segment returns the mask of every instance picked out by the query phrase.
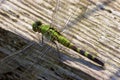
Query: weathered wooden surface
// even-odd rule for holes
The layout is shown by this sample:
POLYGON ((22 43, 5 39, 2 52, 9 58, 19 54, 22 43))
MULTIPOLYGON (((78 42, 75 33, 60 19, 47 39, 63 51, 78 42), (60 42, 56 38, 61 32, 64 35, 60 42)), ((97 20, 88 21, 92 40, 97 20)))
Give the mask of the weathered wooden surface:
POLYGON ((0 42, 1 40, 0 50, 1 54, 9 55, 6 57, 1 59, 0 72, 3 76, 11 74, 9 72, 14 75, 17 74, 19 79, 24 80, 34 80, 38 79, 57 80, 89 80, 96 80, 94 79, 101 80, 119 80, 120 74, 120 32, 119 34, 120 28, 119 24, 120 16, 120 5, 119 7, 120 1, 118 0, 81 0, 60 0, 59 4, 58 9, 55 16, 53 21, 55 26, 54 27, 58 29, 64 35, 69 39, 77 46, 87 51, 97 55, 96 56, 105 62, 105 69, 103 69, 91 61, 75 52, 60 45, 58 46, 61 47, 60 52, 62 57, 60 62, 58 61, 57 52, 52 44, 49 42, 42 46, 39 46, 38 41, 38 36, 33 32, 31 28, 31 24, 36 20, 40 20, 47 24, 51 24, 52 15, 54 11, 57 1, 55 0, 1 0, 0 5, 0 26, 1 32, 0 36, 2 36, 0 42), (3 29, 14 32, 12 33, 6 31, 5 34, 1 31, 5 31, 3 29), (65 24, 70 17, 70 19, 65 27, 65 24), (25 44, 23 46, 21 42, 25 44), (43 56, 42 54, 47 54, 43 56))

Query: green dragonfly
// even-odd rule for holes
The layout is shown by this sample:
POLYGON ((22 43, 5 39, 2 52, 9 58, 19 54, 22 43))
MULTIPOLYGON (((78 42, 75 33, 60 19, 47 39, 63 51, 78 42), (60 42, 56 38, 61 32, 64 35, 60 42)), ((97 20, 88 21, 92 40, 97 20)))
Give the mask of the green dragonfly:
MULTIPOLYGON (((64 46, 69 48, 84 56, 98 64, 102 66, 104 66, 104 62, 103 61, 98 59, 98 58, 91 54, 86 51, 82 50, 78 48, 65 37, 58 31, 54 28, 52 24, 48 25, 41 24, 43 23, 41 21, 37 21, 33 23, 32 26, 33 31, 40 33, 50 40, 50 41, 54 43, 56 41, 61 44, 64 45, 64 46)), ((57 1, 57 5, 56 3, 54 14, 52 16, 52 21, 51 19, 52 23, 54 23, 54 20, 53 20, 55 17, 55 15, 59 8, 60 1, 58 0, 57 1)), ((67 22, 69 22, 69 21, 71 17, 70 15, 67 22)), ((66 24, 65 27, 66 29, 66 24)), ((79 9, 79 6, 78 7, 79 9)), ((77 12, 77 9, 76 10, 77 12)))
POLYGON ((78 48, 73 44, 65 37, 59 32, 54 28, 49 25, 45 25, 41 23, 43 22, 37 21, 35 23, 34 22, 32 26, 33 30, 33 31, 41 33, 47 38, 49 38, 50 41, 55 42, 56 41, 61 44, 64 45, 64 46, 69 48, 75 51, 84 56, 98 64, 102 66, 104 66, 104 63, 100 60, 94 56, 85 51, 78 48))

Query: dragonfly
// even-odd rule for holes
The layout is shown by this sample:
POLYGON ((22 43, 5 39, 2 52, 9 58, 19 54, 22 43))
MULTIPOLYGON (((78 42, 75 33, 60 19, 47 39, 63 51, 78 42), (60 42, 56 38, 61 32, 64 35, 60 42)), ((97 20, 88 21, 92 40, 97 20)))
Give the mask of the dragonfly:
POLYGON ((72 43, 69 41, 71 40, 69 40, 65 37, 59 32, 54 28, 49 25, 42 24, 42 22, 41 21, 37 21, 35 22, 34 22, 32 26, 33 30, 33 31, 41 33, 43 35, 52 42, 54 43, 56 41, 61 44, 64 45, 64 46, 69 48, 84 56, 98 64, 102 66, 104 66, 104 65, 103 61, 100 60, 93 55, 92 55, 86 51, 82 50, 78 48, 72 43))
MULTIPOLYGON (((36 32, 40 33, 52 42, 55 43, 55 41, 56 41, 66 47, 73 50, 78 53, 87 58, 98 64, 102 66, 104 66, 104 62, 93 55, 89 53, 88 52, 78 48, 72 43, 69 41, 71 40, 69 40, 59 32, 56 28, 52 27, 53 25, 52 24, 48 25, 43 24, 42 22, 38 20, 39 21, 35 21, 32 25, 32 29, 35 33, 36 32)), ((56 14, 56 11, 58 11, 59 1, 60 0, 58 0, 56 5, 54 14, 53 14, 51 22, 52 21, 53 22, 54 15, 56 14)), ((69 21, 71 17, 72 16, 70 16, 67 22, 69 22, 69 21)), ((67 23, 66 23, 64 27, 66 27, 67 23)))

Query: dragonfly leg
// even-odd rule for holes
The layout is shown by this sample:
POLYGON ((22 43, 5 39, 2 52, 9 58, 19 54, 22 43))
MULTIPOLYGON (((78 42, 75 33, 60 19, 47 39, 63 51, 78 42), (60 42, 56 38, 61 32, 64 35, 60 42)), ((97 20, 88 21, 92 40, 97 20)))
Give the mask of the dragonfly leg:
POLYGON ((40 46, 44 46, 44 38, 43 34, 41 38, 42 38, 41 42, 39 37, 39 40, 40 41, 39 44, 40 46))
POLYGON ((42 45, 44 42, 44 38, 42 34, 42 45))
POLYGON ((54 43, 57 49, 57 55, 60 62, 61 60, 61 54, 60 56, 61 52, 60 54, 60 49, 57 42, 55 40, 54 43))

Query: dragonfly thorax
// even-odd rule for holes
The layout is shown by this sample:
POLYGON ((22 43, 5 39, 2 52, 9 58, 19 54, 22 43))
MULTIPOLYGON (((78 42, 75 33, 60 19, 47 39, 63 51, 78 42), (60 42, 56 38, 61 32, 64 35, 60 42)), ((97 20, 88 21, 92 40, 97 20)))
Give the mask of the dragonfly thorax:
POLYGON ((33 31, 38 32, 39 32, 38 29, 39 31, 39 27, 43 24, 39 21, 37 21, 33 23, 32 27, 33 31))

